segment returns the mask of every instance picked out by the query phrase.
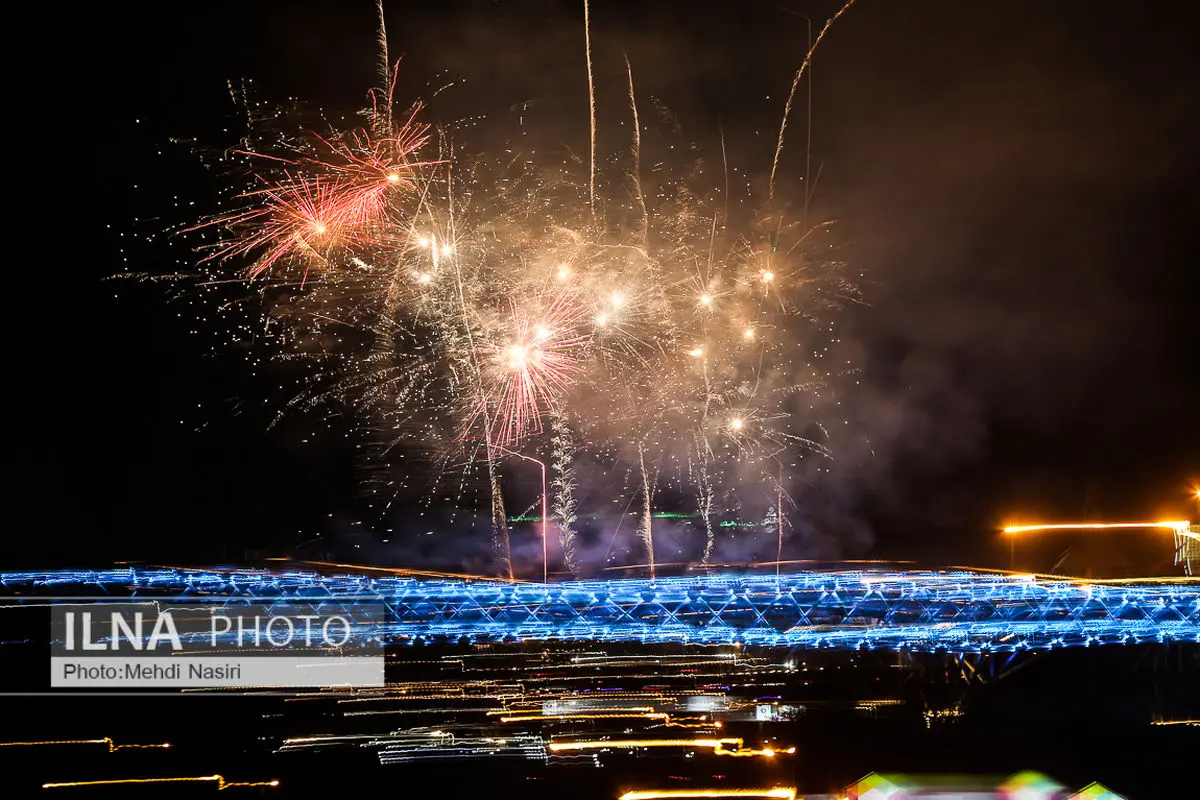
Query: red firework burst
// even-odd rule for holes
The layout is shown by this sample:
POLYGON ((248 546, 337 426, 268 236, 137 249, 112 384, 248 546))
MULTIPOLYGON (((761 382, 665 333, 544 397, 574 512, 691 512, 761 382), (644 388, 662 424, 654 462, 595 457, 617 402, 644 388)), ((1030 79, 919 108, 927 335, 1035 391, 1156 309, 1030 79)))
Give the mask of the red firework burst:
POLYGON ((492 412, 489 432, 492 443, 503 447, 513 446, 526 436, 540 432, 542 416, 561 400, 581 372, 579 351, 588 340, 579 333, 579 325, 585 317, 584 310, 575 296, 564 294, 558 296, 543 310, 526 311, 510 299, 511 313, 506 325, 508 336, 502 343, 489 343, 482 346, 485 387, 482 400, 492 412))
POLYGON ((429 139, 429 126, 415 121, 420 105, 414 108, 405 122, 385 137, 373 137, 368 131, 356 131, 333 143, 316 136, 331 152, 325 159, 309 158, 301 162, 240 150, 243 155, 293 165, 277 179, 259 178, 266 186, 241 195, 249 207, 233 214, 212 219, 186 230, 214 227, 223 228, 229 236, 205 260, 241 257, 254 259, 248 274, 256 278, 280 262, 299 257, 304 261, 306 276, 315 256, 322 258, 332 245, 348 246, 365 237, 368 231, 382 221, 391 207, 390 192, 414 189, 419 169, 442 162, 414 160, 413 156, 429 139), (301 168, 316 174, 298 174, 301 168))

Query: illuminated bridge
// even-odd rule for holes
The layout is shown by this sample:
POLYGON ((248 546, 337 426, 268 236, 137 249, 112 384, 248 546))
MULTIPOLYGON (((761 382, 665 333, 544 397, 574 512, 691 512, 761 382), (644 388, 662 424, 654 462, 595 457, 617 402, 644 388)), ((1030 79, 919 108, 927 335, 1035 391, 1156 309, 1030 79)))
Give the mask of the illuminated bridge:
POLYGON ((383 603, 389 611, 386 626, 359 632, 397 642, 554 640, 666 642, 847 649, 878 648, 967 653, 1154 642, 1200 642, 1200 582, 1183 578, 1174 582, 1083 582, 977 571, 862 570, 793 572, 781 575, 720 574, 650 579, 583 580, 547 584, 238 570, 139 569, 0 574, 0 594, 6 603, 42 602, 37 598, 151 597, 219 604, 298 601, 323 604, 383 603))

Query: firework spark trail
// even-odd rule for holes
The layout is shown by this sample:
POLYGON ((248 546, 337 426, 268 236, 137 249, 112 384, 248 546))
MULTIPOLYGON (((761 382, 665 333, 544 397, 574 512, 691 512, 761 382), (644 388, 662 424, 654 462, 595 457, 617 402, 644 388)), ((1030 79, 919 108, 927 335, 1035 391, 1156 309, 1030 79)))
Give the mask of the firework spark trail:
POLYGON ((561 406, 556 406, 551 414, 552 448, 552 467, 555 474, 550 487, 554 490, 553 513, 559 529, 560 543, 567 569, 576 574, 580 566, 575 549, 575 530, 574 525, 577 520, 577 505, 574 493, 576 488, 574 465, 576 454, 572 433, 567 417, 561 406))
POLYGON ((641 522, 639 528, 639 534, 643 540, 646 549, 651 580, 655 577, 655 560, 652 527, 653 485, 656 481, 651 481, 647 470, 645 456, 645 446, 643 441, 638 441, 637 450, 642 484, 641 489, 643 505, 641 522))
POLYGON ((632 146, 633 162, 632 175, 636 196, 640 210, 642 220, 639 236, 641 246, 646 247, 649 228, 649 216, 644 196, 641 178, 641 131, 634 88, 632 68, 627 55, 625 61, 628 79, 629 96, 633 125, 633 141, 632 146))
POLYGON ((701 563, 706 565, 710 562, 715 543, 715 538, 712 522, 712 516, 715 500, 709 465, 713 458, 711 446, 707 437, 700 432, 693 432, 693 438, 695 445, 695 457, 694 468, 697 477, 696 484, 697 501, 704 528, 705 540, 701 563))
POLYGON ((495 457, 489 452, 487 465, 490 487, 493 546, 503 554, 507 576, 510 581, 515 580, 511 551, 511 543, 498 467, 495 457))
POLYGON ((376 116, 383 130, 390 131, 392 126, 392 94, 395 83, 395 72, 391 67, 389 55, 383 0, 377 0, 377 11, 379 26, 377 41, 379 52, 379 78, 381 86, 386 86, 388 90, 387 100, 382 117, 376 116))
MULTIPOLYGON (((855 0, 848 0, 826 23, 809 49, 803 62, 794 78, 785 107, 769 180, 769 199, 774 200, 775 180, 783 144, 783 139, 795 94, 802 76, 809 65, 815 51, 828 31, 836 21, 840 17, 854 4, 855 0)), ((805 187, 806 193, 809 187, 805 187)))
POLYGON ((590 41, 590 0, 584 0, 585 38, 585 45, 589 96, 590 155, 589 182, 589 206, 593 215, 595 214, 596 184, 596 151, 597 129, 594 79, 592 65, 592 53, 590 41))
POLYGON ((776 565, 776 579, 779 580, 782 558, 783 536, 783 478, 782 474, 783 468, 780 463, 778 480, 776 486, 777 491, 776 506, 777 542, 776 565))

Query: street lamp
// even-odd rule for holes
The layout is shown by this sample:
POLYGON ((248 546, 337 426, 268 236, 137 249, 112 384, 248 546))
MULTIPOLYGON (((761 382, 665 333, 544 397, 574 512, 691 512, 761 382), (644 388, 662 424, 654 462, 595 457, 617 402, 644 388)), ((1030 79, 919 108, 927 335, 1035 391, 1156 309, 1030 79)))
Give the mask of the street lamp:
POLYGON ((502 452, 535 463, 541 468, 542 492, 541 498, 542 508, 541 520, 542 524, 543 556, 543 583, 548 583, 548 499, 546 469, 545 463, 532 457, 501 447, 502 452))

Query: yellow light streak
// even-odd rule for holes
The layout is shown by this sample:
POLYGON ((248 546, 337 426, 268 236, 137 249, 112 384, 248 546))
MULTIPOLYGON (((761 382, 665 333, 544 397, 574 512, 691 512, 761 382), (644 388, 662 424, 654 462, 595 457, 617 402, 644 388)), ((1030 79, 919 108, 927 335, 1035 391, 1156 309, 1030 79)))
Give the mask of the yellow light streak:
POLYGON ((620 796, 619 800, 664 800, 668 798, 718 798, 751 797, 785 800, 796 800, 796 787, 777 787, 769 789, 673 789, 651 790, 632 790, 620 796))
MULTIPOLYGON (((639 717, 645 714, 654 712, 654 707, 650 706, 642 706, 638 707, 614 708, 601 713, 607 714, 616 717, 639 717)), ((487 712, 487 716, 500 716, 505 717, 509 715, 522 716, 528 716, 532 719, 539 718, 552 718, 548 716, 544 717, 539 713, 529 712, 521 713, 510 710, 492 710, 487 712)), ((558 715, 559 717, 572 715, 558 715)))
POLYGON ((115 744, 109 736, 100 739, 84 740, 25 741, 13 742, 0 742, 0 747, 66 745, 93 744, 106 744, 110 753, 123 749, 166 749, 171 747, 171 743, 141 744, 115 744))
MULTIPOLYGON (((524 583, 528 581, 515 581, 499 576, 495 577, 475 574, 376 566, 314 560, 295 560, 290 559, 268 559, 272 560, 283 560, 297 564, 356 570, 368 573, 379 573, 402 576, 458 579, 470 581, 500 581, 508 583, 524 583)), ((165 564, 156 566, 174 569, 188 569, 192 567, 165 564)))
POLYGON ((667 727, 694 728, 721 727, 720 723, 711 722, 700 719, 690 719, 686 721, 675 721, 666 712, 616 712, 555 714, 551 715, 537 713, 513 714, 499 717, 502 723, 517 722, 546 721, 559 721, 601 719, 636 719, 659 720, 667 727))
MULTIPOLYGON (((1044 573, 1022 573, 1001 569, 994 569, 962 565, 949 565, 948 569, 959 571, 974 572, 1007 576, 1015 580, 1030 582, 1051 582, 1056 583, 1071 582, 1083 585, 1092 584, 1142 584, 1159 585, 1200 583, 1200 576, 1169 576, 1130 578, 1092 578, 1044 573)), ((1197 535, 1184 533, 1190 536, 1197 535)), ((872 581, 880 583, 884 581, 872 581)))
POLYGON ((1164 528, 1179 530, 1187 529, 1191 524, 1187 521, 1162 521, 1158 522, 1120 523, 1078 523, 1056 524, 1043 524, 1005 527, 1003 533, 1008 534, 1014 534, 1037 531, 1050 530, 1090 530, 1113 529, 1164 528))
MULTIPOLYGON (((376 734, 331 734, 329 735, 319 735, 304 737, 298 737, 285 739, 282 744, 291 747, 300 745, 323 744, 341 744, 352 741, 367 740, 374 740, 381 737, 376 734)), ((431 732, 430 736, 441 735, 442 731, 431 732)))
MULTIPOLYGON (((710 738, 697 738, 695 739, 646 739, 624 740, 586 740, 567 742, 553 742, 548 745, 548 749, 553 752, 601 749, 621 749, 683 747, 710 748, 714 755, 721 755, 739 757, 774 757, 777 751, 770 748, 756 749, 743 747, 743 739, 739 738, 714 739, 710 738)), ((792 747, 788 752, 795 752, 792 747)))
POLYGON ((228 781, 221 775, 210 776, 122 779, 84 781, 53 783, 46 783, 41 786, 45 789, 111 785, 163 783, 198 782, 216 782, 218 791, 238 787, 267 787, 274 788, 279 786, 279 780, 259 782, 234 782, 228 781))

